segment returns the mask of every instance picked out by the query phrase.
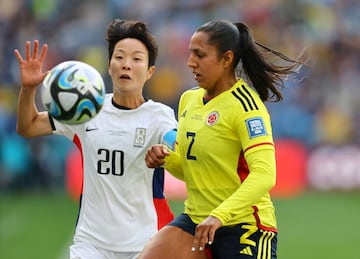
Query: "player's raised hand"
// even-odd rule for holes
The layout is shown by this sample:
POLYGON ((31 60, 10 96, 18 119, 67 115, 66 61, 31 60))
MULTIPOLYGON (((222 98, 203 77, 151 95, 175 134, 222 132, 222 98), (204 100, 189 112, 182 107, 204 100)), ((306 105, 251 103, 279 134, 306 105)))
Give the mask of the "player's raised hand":
POLYGON ((204 221, 197 225, 195 233, 194 242, 193 241, 192 251, 194 252, 198 250, 201 251, 205 249, 205 245, 207 244, 211 245, 213 243, 216 230, 222 226, 222 222, 217 218, 213 216, 208 216, 204 221))
POLYGON ((39 85, 44 79, 47 73, 42 71, 43 64, 46 56, 48 46, 45 43, 41 48, 40 54, 39 52, 39 40, 34 40, 33 44, 33 48, 31 52, 31 42, 26 40, 25 47, 25 55, 24 59, 17 48, 14 51, 15 56, 19 63, 20 71, 21 82, 24 87, 35 87, 39 85))
POLYGON ((153 145, 147 152, 145 159, 146 165, 150 168, 154 168, 162 166, 164 163, 164 158, 169 155, 169 151, 167 149, 164 145, 153 145))

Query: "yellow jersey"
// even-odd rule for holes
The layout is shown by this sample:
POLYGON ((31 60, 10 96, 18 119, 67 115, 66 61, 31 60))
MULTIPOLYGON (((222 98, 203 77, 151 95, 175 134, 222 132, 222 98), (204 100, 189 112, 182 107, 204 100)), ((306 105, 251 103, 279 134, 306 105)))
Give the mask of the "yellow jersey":
POLYGON ((198 224, 210 215, 219 218, 224 226, 246 223, 257 225, 260 229, 276 231, 276 221, 273 204, 269 192, 275 183, 276 173, 274 145, 269 113, 255 90, 248 86, 244 80, 240 79, 232 88, 218 95, 206 103, 202 100, 206 91, 200 87, 188 90, 182 94, 179 104, 177 141, 175 150, 166 158, 164 167, 176 177, 185 181, 188 196, 185 202, 185 213, 189 215, 194 222, 198 224))

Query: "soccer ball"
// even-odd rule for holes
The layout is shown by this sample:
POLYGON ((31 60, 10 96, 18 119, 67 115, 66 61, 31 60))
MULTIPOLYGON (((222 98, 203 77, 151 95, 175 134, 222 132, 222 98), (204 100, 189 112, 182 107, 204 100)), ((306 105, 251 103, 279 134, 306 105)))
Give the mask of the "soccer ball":
POLYGON ((85 63, 78 61, 66 61, 57 65, 49 71, 42 84, 42 94, 41 98, 44 107, 53 118, 63 123, 72 125, 85 123, 96 116, 102 108, 105 97, 105 87, 103 79, 99 72, 91 66, 85 63))

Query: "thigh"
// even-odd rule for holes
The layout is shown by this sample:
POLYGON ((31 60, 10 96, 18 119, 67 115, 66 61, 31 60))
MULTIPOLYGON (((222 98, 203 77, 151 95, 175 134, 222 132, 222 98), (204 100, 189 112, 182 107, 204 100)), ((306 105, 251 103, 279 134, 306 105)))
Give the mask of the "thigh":
POLYGON ((275 259, 277 258, 276 252, 277 242, 277 234, 273 232, 260 230, 256 226, 245 224, 242 224, 230 227, 223 227, 217 230, 213 243, 210 247, 212 254, 212 259, 248 259, 252 258, 254 259, 258 258, 275 259))
POLYGON ((207 259, 206 255, 204 251, 200 251, 192 252, 191 249, 193 242, 194 236, 185 231, 178 227, 172 226, 165 226, 150 240, 141 253, 138 259, 170 259, 207 259))

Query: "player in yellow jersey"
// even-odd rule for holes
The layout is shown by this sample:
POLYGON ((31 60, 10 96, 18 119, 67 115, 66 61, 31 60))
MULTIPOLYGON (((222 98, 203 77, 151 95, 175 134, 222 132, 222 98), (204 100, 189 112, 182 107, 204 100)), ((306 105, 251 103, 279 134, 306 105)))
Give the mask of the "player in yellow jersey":
POLYGON ((233 23, 221 20, 208 22, 196 30, 191 39, 189 47, 190 53, 188 65, 192 70, 200 87, 186 91, 181 97, 179 104, 177 142, 174 152, 160 145, 153 146, 147 153, 146 162, 149 168, 163 166, 176 177, 186 182, 187 196, 184 212, 152 238, 140 255, 139 259, 211 258, 216 259, 257 258, 276 259, 277 235, 277 226, 274 208, 269 192, 276 183, 276 172, 275 149, 272 134, 270 116, 264 104, 265 101, 280 101, 282 97, 279 87, 283 86, 283 77, 295 71, 301 63, 254 42, 247 26, 242 23, 233 23), (273 65, 264 58, 257 46, 263 48, 288 62, 288 66, 282 67, 273 65), (248 82, 236 76, 236 67, 240 61, 248 82))

